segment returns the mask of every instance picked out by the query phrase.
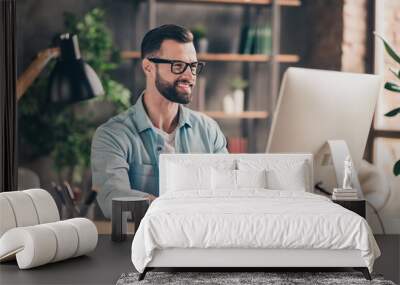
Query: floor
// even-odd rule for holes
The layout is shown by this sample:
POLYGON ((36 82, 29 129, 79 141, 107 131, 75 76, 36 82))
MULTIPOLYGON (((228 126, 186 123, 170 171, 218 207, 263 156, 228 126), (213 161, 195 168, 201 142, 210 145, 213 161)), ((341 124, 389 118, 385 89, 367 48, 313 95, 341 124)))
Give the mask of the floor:
POLYGON ((118 243, 112 242, 110 235, 100 235, 98 245, 95 251, 94 251, 87 256, 83 256, 27 270, 19 270, 15 262, 11 262, 0 264, 0 285, 44 284, 115 284, 122 273, 135 271, 130 259, 131 239, 123 242, 118 243))
POLYGON ((377 259, 374 265, 374 272, 380 273, 384 275, 385 279, 391 280, 397 284, 400 284, 400 235, 374 235, 381 251, 381 257, 377 259))
MULTIPOLYGON (((98 246, 95 251, 88 255, 28 270, 19 270, 15 262, 11 262, 0 264, 0 285, 16 284, 115 284, 119 277, 122 273, 135 271, 130 259, 131 238, 126 241, 119 243, 112 242, 109 235, 100 235, 98 246)), ((376 239, 382 252, 382 256, 375 262, 374 272, 383 274, 385 278, 394 281, 396 284, 400 284, 400 235, 377 235, 376 239)))

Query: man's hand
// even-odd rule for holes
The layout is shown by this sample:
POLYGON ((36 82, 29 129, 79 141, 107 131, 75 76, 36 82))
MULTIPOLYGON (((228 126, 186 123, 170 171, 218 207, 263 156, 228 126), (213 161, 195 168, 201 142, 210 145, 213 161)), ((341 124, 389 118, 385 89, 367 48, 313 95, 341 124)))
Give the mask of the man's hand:
POLYGON ((154 201, 157 197, 153 195, 149 194, 149 195, 145 197, 148 198, 150 202, 154 201))

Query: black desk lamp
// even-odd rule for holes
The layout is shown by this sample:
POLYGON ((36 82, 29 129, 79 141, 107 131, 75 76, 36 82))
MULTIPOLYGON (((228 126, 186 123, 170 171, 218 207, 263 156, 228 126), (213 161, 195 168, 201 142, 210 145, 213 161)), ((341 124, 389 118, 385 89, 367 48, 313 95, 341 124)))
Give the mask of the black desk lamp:
POLYGON ((48 87, 48 97, 50 102, 55 103, 62 103, 69 104, 103 95, 104 91, 103 87, 99 78, 93 69, 88 64, 84 62, 81 56, 77 36, 69 34, 64 34, 60 36, 59 47, 47 49, 39 53, 37 57, 17 81, 17 100, 19 100, 52 58, 59 58, 50 75, 48 87))

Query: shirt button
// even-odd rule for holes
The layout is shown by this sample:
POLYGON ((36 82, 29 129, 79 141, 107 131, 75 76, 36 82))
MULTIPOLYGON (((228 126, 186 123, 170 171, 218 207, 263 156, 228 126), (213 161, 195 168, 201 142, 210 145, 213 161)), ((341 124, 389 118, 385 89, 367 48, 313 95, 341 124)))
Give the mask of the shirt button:
POLYGON ((157 149, 157 151, 162 151, 163 148, 160 146, 158 146, 157 149))

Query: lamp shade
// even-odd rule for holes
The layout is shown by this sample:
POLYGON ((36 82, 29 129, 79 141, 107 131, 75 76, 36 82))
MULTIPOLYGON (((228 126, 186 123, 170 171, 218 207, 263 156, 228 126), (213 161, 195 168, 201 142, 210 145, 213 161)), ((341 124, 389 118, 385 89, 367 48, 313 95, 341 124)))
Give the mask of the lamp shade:
POLYGON ((60 36, 60 56, 50 76, 49 85, 48 89, 50 102, 55 103, 62 103, 69 104, 93 98, 97 96, 104 95, 104 90, 101 81, 95 72, 81 57, 77 35, 64 34, 60 36))

